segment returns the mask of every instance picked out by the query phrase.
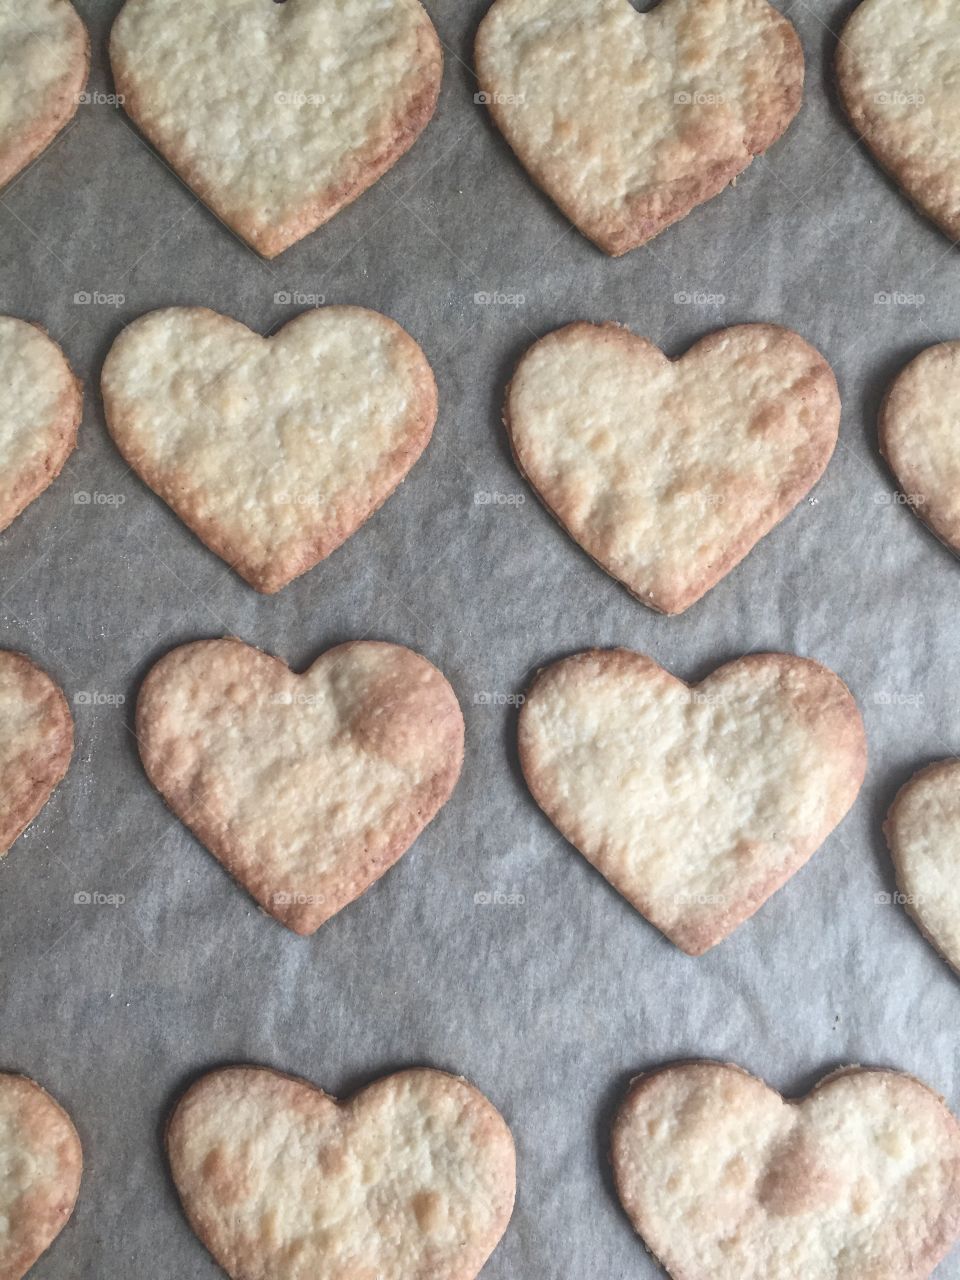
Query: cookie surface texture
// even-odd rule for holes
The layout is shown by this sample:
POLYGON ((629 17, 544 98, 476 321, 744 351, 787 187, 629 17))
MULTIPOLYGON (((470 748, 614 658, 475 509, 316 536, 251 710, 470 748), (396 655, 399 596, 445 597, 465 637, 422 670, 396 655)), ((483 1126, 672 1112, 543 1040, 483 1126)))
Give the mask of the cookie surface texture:
POLYGON ((129 325, 116 340, 103 367, 102 388, 108 429, 124 458, 204 543, 260 592, 274 593, 338 548, 395 490, 428 444, 437 415, 437 389, 431 368, 417 343, 393 320, 363 308, 339 306, 304 312, 267 339, 229 318, 203 308, 172 308, 151 312, 129 325))
POLYGON ((77 110, 89 70, 89 42, 85 26, 69 0, 30 0, 29 4, 8 3, 0 7, 0 189, 31 163, 65 127, 77 110))
POLYGON ((824 471, 837 441, 841 408, 836 381, 827 361, 797 334, 777 326, 751 323, 711 333, 673 361, 649 341, 615 324, 573 323, 544 337, 525 353, 507 389, 504 418, 516 462, 549 511, 591 558, 647 606, 664 613, 681 613, 726 575, 803 498, 824 471))
POLYGON ((7 528, 17 516, 53 482, 75 446, 82 412, 82 390, 60 348, 37 326, 13 317, 0 316, 0 386, 4 387, 0 401, 0 530, 7 528))
POLYGON ((960 975, 960 761, 953 758, 937 762, 919 771, 899 791, 887 817, 884 829, 896 870, 897 880, 906 908, 924 935, 960 975))
POLYGON ((687 685, 646 656, 623 649, 587 651, 544 668, 536 677, 519 716, 519 760, 534 799, 560 831, 634 907, 686 953, 699 956, 744 922, 808 860, 850 808, 864 778, 866 750, 862 721, 853 697, 839 678, 816 662, 783 653, 754 654, 724 665, 696 685, 687 685))
POLYGON ((896 478, 906 506, 925 523, 938 538, 954 551, 960 551, 960 368, 960 341, 949 341, 927 348, 905 366, 892 383, 881 407, 879 437, 882 452, 896 478))
POLYGON ((853 13, 839 36, 836 59, 842 101, 853 125, 878 162, 891 175, 913 204, 955 241, 960 239, 960 22, 953 0, 927 0, 915 5, 903 5, 894 0, 866 0, 853 13))
POLYGON ((82 1170, 82 1151, 79 1137, 68 1115, 39 1085, 24 1076, 0 1072, 0 1276, 5 1280, 20 1280, 58 1236, 72 1214, 79 1189, 82 1170))
POLYGON ((6 853, 20 834, 45 805, 55 787, 66 773, 73 750, 73 721, 63 693, 51 678, 28 658, 14 651, 0 650, 0 856, 6 853))
POLYGON ((455 693, 439 671, 426 660, 403 646, 369 641, 350 642, 327 651, 299 676, 279 660, 234 639, 197 642, 172 650, 151 669, 138 696, 136 723, 140 753, 148 776, 174 812, 267 912, 297 933, 308 934, 358 896, 397 861, 447 800, 460 774, 465 726, 455 693))
POLYGON ((612 1127, 612 1158, 619 1197, 637 1232, 673 1280, 893 1280, 926 1280, 960 1234, 960 1126, 939 1096, 915 1078, 894 1071, 850 1069, 830 1075, 802 1100, 790 1101, 738 1068, 713 1062, 692 1062, 656 1071, 634 1081, 612 1127))
POLYGON ((803 51, 793 25, 765 0, 664 0, 649 13, 638 13, 629 0, 496 0, 479 28, 476 44, 478 82, 495 121, 531 177, 582 232, 608 254, 620 255, 642 244, 719 192, 783 134, 801 105, 804 68, 803 51))
POLYGON ((294 1275, 319 1280, 473 1280, 502 1236, 513 1209, 516 1158, 509 1129, 492 1104, 468 1082, 438 1071, 414 1068, 380 1080, 340 1103, 305 1082, 267 1069, 238 1067, 214 1071, 195 1083, 176 1106, 167 1130, 167 1146, 173 1178, 192 1227, 232 1280, 290 1280, 294 1275))
POLYGON ((127 0, 110 33, 110 60, 125 110, 178 174, 222 221, 267 259, 273 257, 321 225, 365 191, 411 147, 433 114, 442 78, 442 52, 435 29, 417 0, 127 0))

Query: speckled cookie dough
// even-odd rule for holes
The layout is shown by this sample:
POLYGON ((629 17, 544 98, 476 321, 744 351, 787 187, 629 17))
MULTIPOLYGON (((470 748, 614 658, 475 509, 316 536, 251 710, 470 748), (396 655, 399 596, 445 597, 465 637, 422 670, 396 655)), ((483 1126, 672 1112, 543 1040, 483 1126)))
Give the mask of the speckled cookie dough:
POLYGON ((122 330, 103 367, 102 390, 108 430, 127 461, 205 543, 260 592, 274 593, 338 548, 395 490, 429 442, 437 414, 437 389, 431 368, 419 346, 400 326, 383 315, 359 307, 331 306, 303 313, 267 339, 237 321, 202 308, 170 308, 148 313, 122 330))
POLYGON ((784 133, 802 104, 804 55, 793 25, 765 0, 664 0, 649 13, 638 13, 628 0, 496 0, 479 28, 476 45, 477 75, 492 116, 530 175, 585 235, 610 255, 620 255, 644 243, 720 191, 784 133))
POLYGON ((368 641, 348 642, 324 653, 303 675, 294 674, 284 663, 235 639, 196 642, 173 650, 152 668, 141 689, 136 712, 137 736, 146 773, 171 808, 268 913, 296 932, 308 935, 364 891, 400 858, 451 795, 463 763, 464 724, 457 697, 441 673, 424 658, 399 645, 368 641))
POLYGON ((546 667, 536 677, 519 717, 519 747, 522 770, 535 800, 562 833, 630 903, 687 954, 700 955, 743 923, 810 858, 853 804, 865 773, 866 747, 861 718, 853 697, 838 677, 814 661, 779 653, 753 654, 720 667, 697 685, 686 685, 649 658, 625 649, 591 650, 546 667))
POLYGON ((321 225, 375 182, 412 146, 434 112, 442 75, 442 50, 431 21, 418 0, 228 0, 127 0, 113 27, 109 51, 116 84, 126 111, 185 181, 220 218, 262 255, 270 259, 321 225))
POLYGON ((377 1081, 342 1104, 303 1081, 265 1069, 234 1067, 209 1073, 192 1086, 177 1106, 168 1125, 167 1145, 173 1177, 191 1225, 232 1280, 291 1280, 291 1276, 335 1280, 474 1280, 508 1225, 515 1194, 515 1154, 510 1130, 492 1104, 468 1082, 435 1070, 410 1069, 377 1081))
POLYGON ((850 1068, 825 1077, 805 1099, 789 1101, 738 1067, 712 1062, 690 1062, 657 1070, 634 1081, 613 1125, 612 1158, 619 1197, 635 1228, 669 1275, 679 1280, 887 1280, 926 1280, 960 1234, 960 1126, 939 1096, 915 1078, 893 1071, 850 1068))
POLYGON ((694 345, 680 359, 670 360, 652 343, 615 324, 574 323, 541 338, 522 358, 507 391, 504 418, 516 462, 547 508, 588 554, 641 602, 662 613, 682 613, 728 573, 803 498, 825 469, 837 441, 841 409, 836 380, 826 360, 797 334, 775 325, 750 324, 719 330, 694 345))

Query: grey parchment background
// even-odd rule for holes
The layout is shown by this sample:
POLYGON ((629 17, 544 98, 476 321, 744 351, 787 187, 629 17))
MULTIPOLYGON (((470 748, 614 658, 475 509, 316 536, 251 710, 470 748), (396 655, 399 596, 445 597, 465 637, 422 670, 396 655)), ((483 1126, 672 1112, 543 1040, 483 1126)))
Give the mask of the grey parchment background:
MULTIPOLYGON (((614 1199, 605 1156, 609 1118, 632 1073, 681 1056, 732 1058, 786 1092, 801 1092, 838 1063, 887 1064, 919 1074, 960 1109, 957 982, 898 906, 875 901, 894 886, 879 823, 896 789, 914 769, 960 747, 960 565, 900 506, 875 446, 876 407, 889 377, 924 345, 960 335, 960 257, 884 178, 848 129, 833 91, 831 61, 849 0, 782 3, 800 30, 808 62, 806 106, 786 137, 729 191, 626 259, 606 260, 532 186, 473 98, 472 39, 487 0, 427 0, 448 54, 439 112, 411 154, 358 202, 272 264, 263 264, 204 209, 110 104, 92 101, 48 153, 0 195, 0 310, 46 325, 87 383, 80 445, 59 479, 0 539, 0 645, 26 650, 74 695, 97 694, 99 704, 75 705, 77 748, 67 780, 0 867, 0 1066, 34 1075, 72 1112, 84 1141, 86 1171, 75 1219, 33 1273, 43 1280, 213 1279, 219 1272, 183 1220, 161 1156, 161 1124, 174 1097, 195 1074, 218 1063, 253 1060, 304 1075, 341 1096, 395 1066, 431 1064, 468 1075, 505 1113, 519 1145, 519 1195, 514 1219, 484 1279, 606 1280, 657 1275, 614 1199), (586 646, 622 644, 644 651, 688 679, 748 650, 787 649, 824 661, 848 682, 862 707, 871 746, 868 778, 853 812, 807 867, 732 938, 698 961, 685 958, 629 908, 555 832, 527 795, 516 764, 512 707, 474 704, 478 693, 515 694, 538 664, 586 646), (498 423, 502 391, 514 361, 534 338, 573 318, 619 319, 677 354, 708 329, 752 319, 787 323, 817 345, 836 368, 845 404, 839 448, 817 490, 731 576, 680 620, 652 615, 591 564, 537 504, 476 505, 475 493, 525 494, 498 423), (301 668, 331 644, 362 635, 407 643, 441 666, 462 699, 468 730, 465 773, 452 800, 396 869, 307 941, 265 918, 167 811, 142 774, 130 723, 136 690, 151 662, 176 643, 232 632, 301 668), (224 567, 127 469, 105 434, 98 384, 103 357, 124 323, 161 304, 206 304, 267 332, 301 309, 274 299, 293 290, 385 310, 420 340, 437 372, 442 406, 434 440, 399 493, 333 557, 274 598, 261 598, 224 567), (125 895, 121 907, 74 905, 80 891, 125 895), (475 905, 476 893, 523 894, 523 906, 475 905), (524 295, 523 305, 477 305, 478 291, 524 295), (914 305, 877 305, 877 292, 914 295, 914 305), (73 301, 92 292, 123 295, 119 305, 73 301), (723 296, 709 305, 675 301, 684 292, 723 296), (79 506, 76 493, 115 496, 79 506)), ((120 0, 75 0, 93 38, 93 93, 113 90, 104 48, 120 0)), ((936 1274, 960 1278, 960 1253, 936 1274)))

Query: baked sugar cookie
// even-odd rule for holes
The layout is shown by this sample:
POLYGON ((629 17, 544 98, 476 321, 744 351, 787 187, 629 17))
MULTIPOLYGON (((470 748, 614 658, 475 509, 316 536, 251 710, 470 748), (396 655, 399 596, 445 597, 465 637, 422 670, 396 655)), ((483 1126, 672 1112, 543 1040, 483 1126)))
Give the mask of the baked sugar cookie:
POLYGON ((383 315, 359 307, 333 306, 303 313, 267 339, 238 322, 204 308, 171 308, 151 312, 129 325, 116 340, 103 367, 102 388, 108 429, 126 461, 208 546, 260 592, 275 592, 334 551, 373 514, 405 477, 430 440, 437 413, 437 386, 423 351, 401 327, 383 315))
POLYGON ((892 382, 880 411, 880 448, 896 478, 906 504, 949 548, 960 552, 960 342, 952 340, 927 348, 911 361, 892 382))
POLYGON ((647 606, 670 615, 684 611, 729 572, 771 528, 786 516, 820 477, 836 445, 841 406, 835 378, 824 357, 795 333, 774 325, 746 324, 711 333, 673 361, 650 342, 617 325, 580 323, 564 326, 535 343, 522 358, 507 391, 504 417, 516 463, 551 513, 595 561, 647 606))
POLYGON ((849 810, 864 778, 866 750, 862 721, 852 695, 836 675, 815 662, 788 654, 756 653, 720 667, 697 685, 686 685, 649 658, 625 649, 587 651, 544 668, 536 677, 519 715, 520 765, 535 800, 561 832, 633 906, 687 954, 698 956, 730 935, 804 864, 849 810))
POLYGON ((923 0, 922 4, 905 5, 898 0, 865 0, 854 11, 842 31, 837 47, 837 71, 842 100, 852 123, 879 163, 886 169, 917 208, 936 223, 953 240, 960 240, 960 32, 954 0, 923 0))
POLYGON ((916 773, 899 791, 887 817, 884 829, 896 869, 897 881, 906 908, 926 937, 955 970, 960 974, 960 760, 952 758, 931 765, 916 773))
POLYGON ((230 0, 127 0, 111 31, 110 54, 116 85, 128 113, 168 162, 215 214, 264 257, 272 258, 321 225, 365 191, 411 147, 434 113, 442 75, 442 50, 431 21, 418 0, 230 0))
POLYGON ((0 188, 5 185, 41 153, 75 115, 89 71, 89 40, 83 23, 69 0, 29 0, 29 4, 9 3, 0 6, 0 188))
POLYGON ((82 391, 60 348, 38 327, 10 316, 0 316, 0 437, 0 530, 7 528, 20 512, 54 481, 75 446, 82 412, 82 391))
POLYGON ((0 1276, 5 1280, 20 1280, 58 1236, 72 1214, 78 1194, 82 1170, 82 1153, 79 1137, 68 1115, 38 1084, 23 1076, 0 1072, 0 1276))
POLYGON ((474 1280, 503 1234, 511 1216, 515 1190, 515 1156, 511 1132, 493 1105, 466 1081, 435 1070, 409 1070, 381 1079, 343 1103, 304 1081, 262 1068, 232 1067, 208 1073, 189 1089, 171 1115, 166 1140, 172 1175, 191 1226, 232 1280, 345 1280, 350 1277, 384 1280, 474 1280))
POLYGON ((21 653, 0 649, 0 856, 6 853, 17 838, 45 805, 55 787, 66 773, 73 750, 73 722, 62 691, 47 674, 21 653))
POLYGON ((684 1280, 926 1280, 960 1235, 960 1126, 939 1096, 915 1078, 894 1071, 851 1068, 826 1077, 801 1101, 788 1100, 737 1067, 713 1062, 691 1062, 658 1070, 634 1081, 612 1127, 612 1157, 618 1193, 632 1224, 671 1277, 684 1280))
POLYGON ((801 105, 804 69, 803 51, 793 25, 765 0, 664 0, 648 13, 638 13, 629 0, 496 0, 478 28, 475 69, 492 117, 531 176, 587 238, 615 257, 643 244, 720 191, 784 133, 801 105))
POLYGON ((138 697, 135 728, 146 773, 173 811, 268 913, 297 933, 309 934, 362 893, 400 858, 448 799, 458 779, 463 759, 464 725, 456 695, 441 673, 424 658, 399 645, 366 641, 349 642, 327 651, 300 676, 276 659, 233 638, 187 644, 168 653, 149 672, 138 697))

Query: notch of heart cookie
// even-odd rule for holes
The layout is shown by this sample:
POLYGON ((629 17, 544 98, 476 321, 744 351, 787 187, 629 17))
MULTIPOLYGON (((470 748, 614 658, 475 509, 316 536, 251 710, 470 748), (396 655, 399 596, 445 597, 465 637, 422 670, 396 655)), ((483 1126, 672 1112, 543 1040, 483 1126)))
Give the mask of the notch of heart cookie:
POLYGON ((303 674, 296 675, 281 661, 232 638, 186 644, 164 656, 147 674, 136 704, 137 737, 145 772, 171 809, 265 911, 294 932, 307 936, 359 896, 398 861, 450 797, 464 761, 464 724, 457 697, 441 673, 421 656, 402 646, 372 641, 349 642, 323 653, 303 674))
POLYGON ((747 1274, 768 1280, 838 1280, 839 1276, 870 1276, 872 1280, 926 1280, 960 1235, 960 1127, 938 1094, 911 1076, 892 1071, 849 1068, 825 1077, 806 1098, 790 1102, 738 1067, 712 1062, 690 1062, 663 1068, 634 1080, 612 1126, 612 1159, 618 1194, 632 1225, 669 1274, 685 1280, 740 1280, 747 1274))
POLYGON ((126 112, 179 176, 220 219, 264 258, 272 258, 321 226, 370 187, 411 148, 434 114, 442 77, 443 59, 439 37, 419 0, 343 0, 333 6, 321 0, 233 0, 229 25, 209 0, 171 8, 167 0, 126 0, 110 33, 110 59, 118 94, 126 112))
POLYGON ((850 808, 864 779, 866 741, 857 705, 841 679, 819 664, 790 654, 754 654, 720 667, 696 686, 686 685, 649 658, 626 649, 587 651, 540 670, 520 711, 518 734, 521 769, 535 801, 565 838, 645 917, 687 954, 697 956, 724 940, 806 863, 850 808))
POLYGON ((327 557, 371 517, 402 482, 429 442, 437 416, 437 386, 421 347, 398 324, 379 313, 353 306, 329 306, 300 314, 266 339, 241 323, 204 308, 167 308, 145 314, 124 329, 109 352, 101 377, 107 428, 126 461, 214 553, 259 591, 274 593, 327 557))
POLYGON ((479 27, 475 50, 478 81, 494 121, 531 177, 583 233, 609 255, 618 256, 641 245, 721 191, 782 136, 801 106, 804 70, 803 51, 793 25, 765 0, 729 0, 705 7, 700 0, 663 0, 649 12, 638 12, 629 0, 580 0, 562 7, 545 0, 495 0, 479 27))
POLYGON ((187 1217, 201 1240, 231 1278, 289 1276, 290 1257, 297 1258, 297 1275, 375 1275, 386 1280, 474 1280, 505 1231, 512 1212, 516 1179, 513 1141, 506 1123, 486 1097, 464 1080, 436 1070, 412 1069, 378 1080, 345 1102, 338 1102, 304 1080, 263 1068, 229 1067, 204 1075, 179 1101, 167 1124, 166 1143, 172 1175, 187 1217))
POLYGON ((837 443, 841 403, 833 371, 820 353, 793 331, 767 324, 740 325, 710 333, 673 361, 651 342, 619 325, 575 322, 540 338, 522 357, 505 394, 504 419, 516 465, 554 518, 594 561, 648 607, 672 615, 686 610, 731 571, 767 533, 791 512, 822 475, 837 443))
POLYGON ((884 831, 896 872, 899 899, 924 936, 955 971, 960 976, 960 760, 950 758, 931 764, 917 772, 899 790, 886 818, 884 831))

